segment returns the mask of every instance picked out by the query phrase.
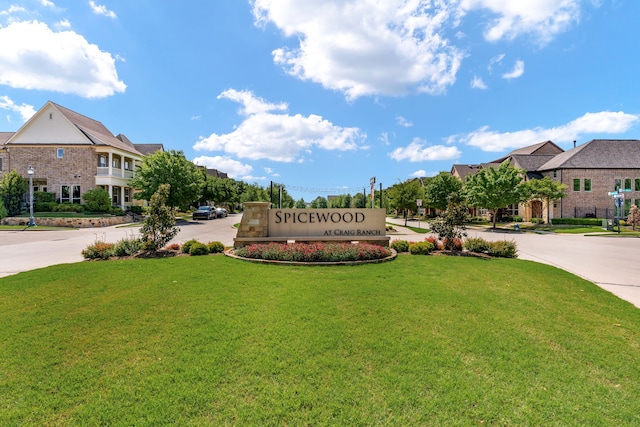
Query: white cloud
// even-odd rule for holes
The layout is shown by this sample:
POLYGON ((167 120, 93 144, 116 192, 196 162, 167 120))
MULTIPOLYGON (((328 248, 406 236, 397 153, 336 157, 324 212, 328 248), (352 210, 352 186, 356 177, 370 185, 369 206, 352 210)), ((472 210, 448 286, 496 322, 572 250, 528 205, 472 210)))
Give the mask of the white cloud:
POLYGON ((314 148, 335 151, 346 151, 361 148, 358 144, 367 136, 357 128, 346 128, 337 126, 320 116, 312 114, 308 116, 271 113, 275 110, 283 111, 287 108, 286 104, 272 104, 254 96, 251 92, 229 89, 217 97, 233 100, 242 104, 239 113, 246 116, 243 122, 236 126, 233 132, 219 135, 214 133, 207 137, 203 137, 194 145, 194 149, 201 151, 223 151, 241 158, 256 160, 265 159, 282 162, 303 161, 305 155, 311 153, 314 148))
POLYGON ((474 76, 471 82, 471 86, 472 88, 485 90, 489 88, 488 87, 482 79, 483 78, 477 77, 479 76, 474 76))
POLYGON ((92 0, 90 0, 89 4, 94 14, 105 16, 113 19, 117 18, 117 16, 114 11, 109 10, 106 6, 97 4, 92 0))
POLYGON ((11 5, 7 10, 0 10, 0 16, 14 14, 20 12, 26 12, 26 10, 24 7, 15 5, 11 5))
POLYGON ((510 71, 502 75, 503 78, 509 80, 511 79, 515 79, 521 77, 524 73, 524 68, 525 68, 523 60, 519 60, 514 64, 514 68, 510 71))
POLYGON ((258 26, 273 22, 286 36, 298 38, 299 44, 296 48, 283 47, 273 51, 274 61, 284 67, 289 74, 298 78, 315 82, 329 89, 341 91, 350 100, 369 95, 399 95, 412 91, 434 94, 441 94, 454 83, 464 53, 452 45, 442 35, 443 30, 454 27, 458 10, 456 2, 409 0, 390 0, 373 2, 369 0, 352 0, 347 2, 340 0, 310 1, 280 0, 255 0, 253 12, 258 26))
POLYGON ((201 156, 193 159, 193 163, 197 165, 204 166, 211 169, 216 169, 219 171, 226 173, 232 178, 242 177, 252 172, 253 167, 251 166, 232 159, 226 156, 201 156))
POLYGON ((71 28, 71 22, 66 19, 64 19, 54 24, 55 27, 59 29, 63 29, 65 30, 71 28))
POLYGON ((48 0, 40 0, 41 5, 45 7, 48 7, 55 8, 55 5, 52 1, 48 0))
POLYGON ((412 127, 414 123, 407 119, 402 116, 396 116, 396 122, 399 126, 406 127, 412 127))
POLYGON ((112 95, 116 92, 124 92, 127 86, 118 79, 114 58, 109 53, 101 51, 95 44, 91 44, 82 36, 72 31, 53 32, 46 24, 35 21, 14 22, 0 30, 0 83, 14 88, 56 91, 63 93, 72 93, 87 98, 99 98, 112 95))
POLYGON ((416 137, 407 147, 401 147, 388 154, 391 158, 397 161, 408 160, 411 162, 433 161, 442 160, 449 160, 459 158, 462 153, 455 147, 448 147, 440 145, 432 146, 426 146, 426 141, 416 137))
POLYGON ((486 126, 468 134, 455 136, 449 139, 453 142, 458 142, 477 147, 484 151, 493 152, 500 152, 523 147, 544 141, 551 140, 557 143, 564 143, 579 139, 584 134, 617 134, 626 132, 640 121, 640 116, 618 112, 611 112, 605 111, 596 113, 588 113, 564 125, 552 128, 538 128, 502 133, 492 131, 486 126))
POLYGON ((37 112, 33 106, 25 104, 18 105, 12 100, 7 96, 0 96, 0 109, 8 110, 14 113, 18 113, 21 117, 22 121, 25 122, 37 112))
POLYGON ((488 25, 484 33, 485 40, 496 41, 504 39, 511 40, 524 35, 532 36, 540 44, 545 44, 552 40, 556 35, 567 30, 570 26, 578 22, 580 18, 581 7, 581 0, 461 0, 461 6, 464 11, 481 10, 487 9, 497 15, 488 25))
POLYGON ((421 177, 425 177, 427 172, 424 170, 420 170, 416 171, 409 175, 412 177, 420 178, 421 177))

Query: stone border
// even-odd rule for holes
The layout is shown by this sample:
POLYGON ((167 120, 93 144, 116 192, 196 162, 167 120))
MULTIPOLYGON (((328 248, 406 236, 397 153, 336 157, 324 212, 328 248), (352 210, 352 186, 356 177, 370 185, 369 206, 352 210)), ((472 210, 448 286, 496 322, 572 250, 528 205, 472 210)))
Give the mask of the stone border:
POLYGON ((233 247, 224 251, 225 256, 245 261, 257 263, 297 266, 347 266, 367 264, 380 263, 394 260, 398 255, 396 251, 390 247, 388 248, 391 252, 391 255, 385 258, 372 260, 350 261, 326 262, 309 262, 287 261, 270 260, 242 257, 235 255, 233 247))

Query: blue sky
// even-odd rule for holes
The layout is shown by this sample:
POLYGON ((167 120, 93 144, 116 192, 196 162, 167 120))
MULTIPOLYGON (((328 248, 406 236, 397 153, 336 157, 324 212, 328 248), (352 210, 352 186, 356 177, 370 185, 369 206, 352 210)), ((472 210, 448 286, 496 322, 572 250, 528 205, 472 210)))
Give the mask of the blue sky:
POLYGON ((0 131, 15 131, 49 100, 104 123, 114 134, 122 133, 135 143, 163 143, 166 149, 182 150, 194 162, 227 172, 234 178, 268 186, 271 180, 285 184, 295 199, 363 191, 374 175, 384 188, 415 176, 432 176, 456 163, 478 163, 497 159, 513 149, 550 139, 566 150, 595 138, 640 139, 640 55, 638 51, 640 4, 637 0, 241 0, 226 1, 74 0, 0 0, 0 131))

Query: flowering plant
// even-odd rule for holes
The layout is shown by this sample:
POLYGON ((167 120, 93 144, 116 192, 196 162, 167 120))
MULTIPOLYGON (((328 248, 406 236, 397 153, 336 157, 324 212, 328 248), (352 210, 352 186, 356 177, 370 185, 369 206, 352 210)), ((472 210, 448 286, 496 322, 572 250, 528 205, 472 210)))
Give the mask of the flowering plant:
POLYGON ((293 244, 271 242, 267 244, 255 244, 236 249, 235 254, 240 257, 255 259, 275 260, 280 261, 311 262, 329 262, 352 261, 374 260, 386 258, 392 254, 390 249, 377 245, 362 243, 348 243, 344 242, 334 243, 323 242, 303 243, 291 243, 293 244))

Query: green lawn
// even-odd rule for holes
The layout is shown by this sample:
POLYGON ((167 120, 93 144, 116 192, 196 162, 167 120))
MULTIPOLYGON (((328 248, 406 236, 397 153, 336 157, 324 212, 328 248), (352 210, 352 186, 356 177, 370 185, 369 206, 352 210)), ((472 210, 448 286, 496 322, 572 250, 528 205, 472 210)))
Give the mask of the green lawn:
POLYGON ((347 267, 297 267, 254 264, 219 256, 79 263, 42 269, 0 279, 0 425, 40 426, 75 425, 217 425, 397 425, 404 426, 433 425, 640 426, 640 310, 590 283, 553 267, 520 260, 401 255, 393 262, 347 267))

